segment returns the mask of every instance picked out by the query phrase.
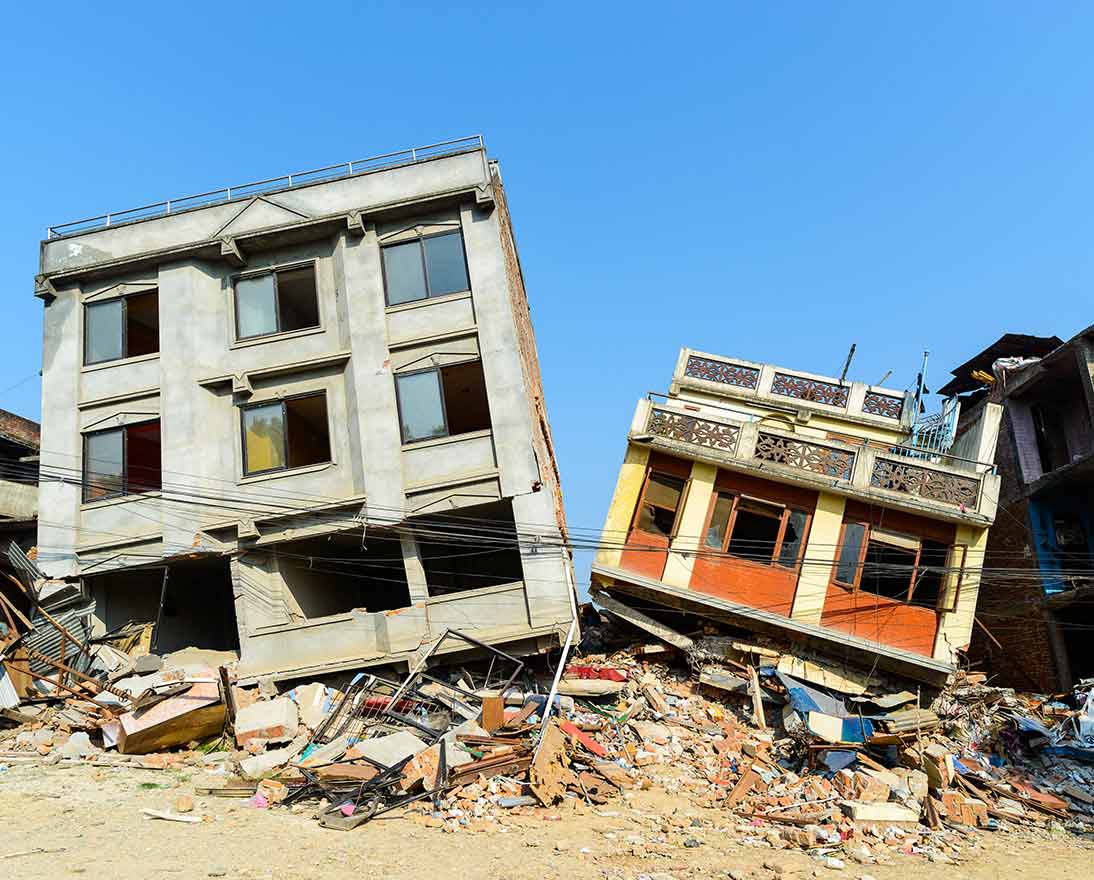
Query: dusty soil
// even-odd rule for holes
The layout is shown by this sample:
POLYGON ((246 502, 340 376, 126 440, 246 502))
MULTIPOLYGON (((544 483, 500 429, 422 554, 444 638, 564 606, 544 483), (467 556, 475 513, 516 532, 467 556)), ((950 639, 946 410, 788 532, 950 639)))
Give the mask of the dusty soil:
POLYGON ((948 880, 952 878, 1089 878, 1094 842, 1063 831, 978 832, 955 865, 931 863, 921 856, 892 855, 887 864, 860 865, 848 860, 842 870, 827 868, 803 852, 748 845, 728 817, 658 791, 638 792, 600 808, 582 805, 550 813, 543 810, 507 817, 504 830, 446 832, 426 825, 427 816, 381 818, 352 832, 324 830, 312 818, 315 806, 263 810, 248 808, 242 800, 195 796, 191 816, 204 817, 200 825, 143 819, 141 808, 170 809, 179 795, 192 794, 201 771, 98 768, 85 763, 49 766, 16 763, 0 773, 0 879, 41 880, 85 874, 105 878, 320 878, 333 877, 507 880, 601 877, 613 880, 728 877, 829 876, 948 880))

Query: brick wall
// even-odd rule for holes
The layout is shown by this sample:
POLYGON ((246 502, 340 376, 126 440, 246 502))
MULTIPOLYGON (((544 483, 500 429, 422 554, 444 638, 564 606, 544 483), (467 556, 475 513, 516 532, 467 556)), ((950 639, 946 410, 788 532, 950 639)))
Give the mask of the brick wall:
POLYGON ((1003 647, 998 647, 979 626, 975 627, 968 654, 974 668, 992 675, 992 684, 1045 692, 1057 690, 1057 672, 1042 608, 1043 587, 1030 529, 1028 503, 1024 496, 1017 446, 1024 434, 1016 438, 1011 415, 1012 402, 1008 401, 1000 429, 996 460, 1001 478, 1000 502, 995 522, 990 530, 976 616, 1003 647))
POLYGON ((513 230, 504 189, 496 170, 491 176, 501 235, 501 241, 509 286, 511 306, 516 328, 518 347, 532 419, 533 442, 544 489, 552 494, 557 522, 564 539, 568 539, 562 496, 561 483, 549 424, 533 327, 513 230))
POLYGON ((0 439, 6 440, 27 447, 28 450, 37 451, 40 446, 40 428, 39 424, 10 412, 0 409, 0 439))

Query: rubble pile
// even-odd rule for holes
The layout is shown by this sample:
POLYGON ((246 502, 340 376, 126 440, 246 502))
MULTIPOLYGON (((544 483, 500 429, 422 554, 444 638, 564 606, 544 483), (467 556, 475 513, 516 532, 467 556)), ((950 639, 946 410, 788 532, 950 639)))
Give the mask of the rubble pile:
MULTIPOLYGON (((661 644, 630 644, 617 651, 594 630, 586 643, 601 651, 564 657, 557 676, 530 669, 522 661, 449 630, 399 680, 363 672, 338 685, 314 681, 286 689, 268 681, 241 688, 231 666, 131 656, 112 648, 111 669, 68 677, 63 686, 37 690, 1 711, 0 764, 34 761, 201 768, 197 795, 244 798, 250 807, 312 811, 322 826, 346 831, 390 812, 447 832, 505 830, 523 817, 550 818, 577 803, 600 809, 627 803, 638 789, 657 789, 716 815, 716 828, 756 847, 805 849, 832 867, 888 861, 895 854, 917 854, 942 862, 960 859, 979 834, 1029 828, 1094 831, 1094 682, 1058 700, 986 686, 980 674, 961 674, 926 706, 923 695, 766 644, 709 632, 685 650, 661 644)), ((153 817, 195 821, 182 808, 153 817)), ((666 824, 643 847, 665 839, 666 824)), ((688 827, 674 830, 688 846, 688 827)))

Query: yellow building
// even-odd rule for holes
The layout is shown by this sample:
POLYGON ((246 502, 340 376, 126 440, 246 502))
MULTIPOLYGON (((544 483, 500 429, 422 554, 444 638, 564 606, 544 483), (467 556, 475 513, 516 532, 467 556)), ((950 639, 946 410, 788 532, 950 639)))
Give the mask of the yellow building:
POLYGON ((989 406, 955 438, 935 431, 929 443, 914 426, 915 404, 912 394, 683 349, 667 395, 652 394, 638 403, 598 554, 592 567, 594 599, 628 616, 683 611, 761 633, 785 636, 815 651, 932 683, 942 683, 971 637, 986 536, 995 514, 999 483, 992 464, 1001 410, 989 406))

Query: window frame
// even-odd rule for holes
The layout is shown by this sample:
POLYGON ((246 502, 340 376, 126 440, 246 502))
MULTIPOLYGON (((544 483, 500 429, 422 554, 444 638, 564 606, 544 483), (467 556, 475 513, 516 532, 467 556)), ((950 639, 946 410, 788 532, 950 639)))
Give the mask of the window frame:
POLYGON ((243 479, 325 466, 334 463, 333 433, 331 429, 331 417, 327 389, 302 392, 281 397, 259 401, 252 401, 238 407, 239 411, 240 444, 243 479), (286 403, 292 400, 317 396, 324 396, 327 424, 329 459, 325 462, 316 462, 311 464, 294 466, 289 466, 288 425, 286 403), (271 405, 279 403, 282 414, 282 425, 286 463, 282 466, 253 471, 248 471, 247 440, 244 415, 247 410, 271 405))
POLYGON ((155 418, 125 424, 109 428, 81 432, 81 505, 89 505, 125 498, 159 494, 162 490, 162 418, 155 418), (159 424, 161 433, 160 460, 161 488, 138 491, 130 491, 129 461, 129 428, 145 426, 150 424, 159 424), (88 442, 89 438, 119 431, 122 436, 122 461, 121 486, 119 491, 92 498, 87 497, 91 481, 88 469, 88 442))
POLYGON ((82 340, 83 348, 82 367, 97 367, 138 358, 158 357, 160 353, 159 341, 159 285, 151 285, 146 288, 115 296, 83 302, 83 327, 82 340), (90 323, 87 318, 88 310, 98 306, 110 304, 120 300, 122 309, 121 324, 121 356, 92 361, 88 360, 89 347, 88 338, 90 323), (155 294, 157 298, 157 351, 138 355, 128 355, 128 299, 145 295, 155 294))
MULTIPOLYGON (((394 380, 398 422, 402 446, 439 441, 449 438, 466 436, 478 432, 474 431, 451 434, 445 389, 441 374, 445 368, 478 363, 482 369, 483 361, 482 356, 436 366, 432 366, 393 373, 394 380), (444 429, 444 433, 439 436, 414 439, 408 439, 404 432, 403 407, 400 389, 400 378, 431 372, 436 374, 444 429)), ((489 410, 489 393, 485 381, 485 370, 483 370, 483 389, 489 410)), ((481 430, 493 431, 493 419, 491 414, 490 427, 481 430)))
POLYGON ((813 512, 801 507, 736 491, 715 489, 711 495, 700 541, 700 552, 776 570, 799 571, 806 549, 813 516, 813 512), (754 502, 781 509, 778 532, 769 561, 765 562, 729 553, 728 548, 731 543, 741 500, 754 502), (794 561, 793 565, 785 565, 779 561, 791 515, 794 511, 806 514, 802 540, 794 561), (712 548, 707 541, 718 499, 726 496, 734 498, 719 550, 712 548))
MULTIPOLYGON (((691 484, 691 477, 683 477, 650 467, 646 471, 641 491, 632 516, 630 531, 665 539, 670 542, 676 537, 680 521, 688 496, 691 484), (642 510, 646 502, 647 492, 651 479, 654 475, 680 482, 680 499, 675 510, 672 526, 667 536, 649 531, 640 527, 642 510)), ((653 504, 664 511, 668 509, 653 504)))
POLYGON ((471 291, 471 280, 462 223, 455 229, 419 234, 380 244, 380 262, 385 304, 386 308, 395 308, 425 302, 432 299, 463 294, 471 291), (467 287, 461 290, 435 294, 432 292, 424 243, 428 239, 437 238, 450 235, 459 235, 465 276, 467 280, 467 287), (412 242, 417 244, 421 263, 426 292, 424 297, 397 303, 390 302, 389 282, 386 270, 386 262, 383 255, 385 249, 405 245, 412 242))
POLYGON ((964 547, 957 582, 954 587, 954 600, 951 604, 953 608, 942 608, 947 589, 946 578, 950 571, 944 572, 938 600, 933 608, 918 606, 939 613, 956 608, 957 594, 964 576, 967 545, 951 544, 921 535, 901 533, 916 541, 915 560, 911 568, 903 598, 884 596, 862 588, 861 583, 870 542, 875 529, 874 525, 866 520, 857 518, 842 521, 835 556, 829 581, 856 594, 862 593, 915 607, 914 595, 919 580, 924 540, 947 547, 947 565, 959 547, 964 547), (864 533, 856 564, 854 584, 837 579, 847 525, 857 524, 863 527, 864 533))
POLYGON ((319 283, 318 260, 314 258, 237 274, 231 277, 231 291, 234 321, 233 332, 233 344, 241 344, 299 333, 314 332, 323 328, 323 316, 319 283), (288 330, 281 329, 281 309, 278 274, 303 268, 312 267, 316 304, 317 324, 288 330), (240 335, 239 301, 237 287, 239 281, 260 278, 266 275, 272 275, 274 288, 274 315, 278 329, 270 332, 244 336, 240 335))

